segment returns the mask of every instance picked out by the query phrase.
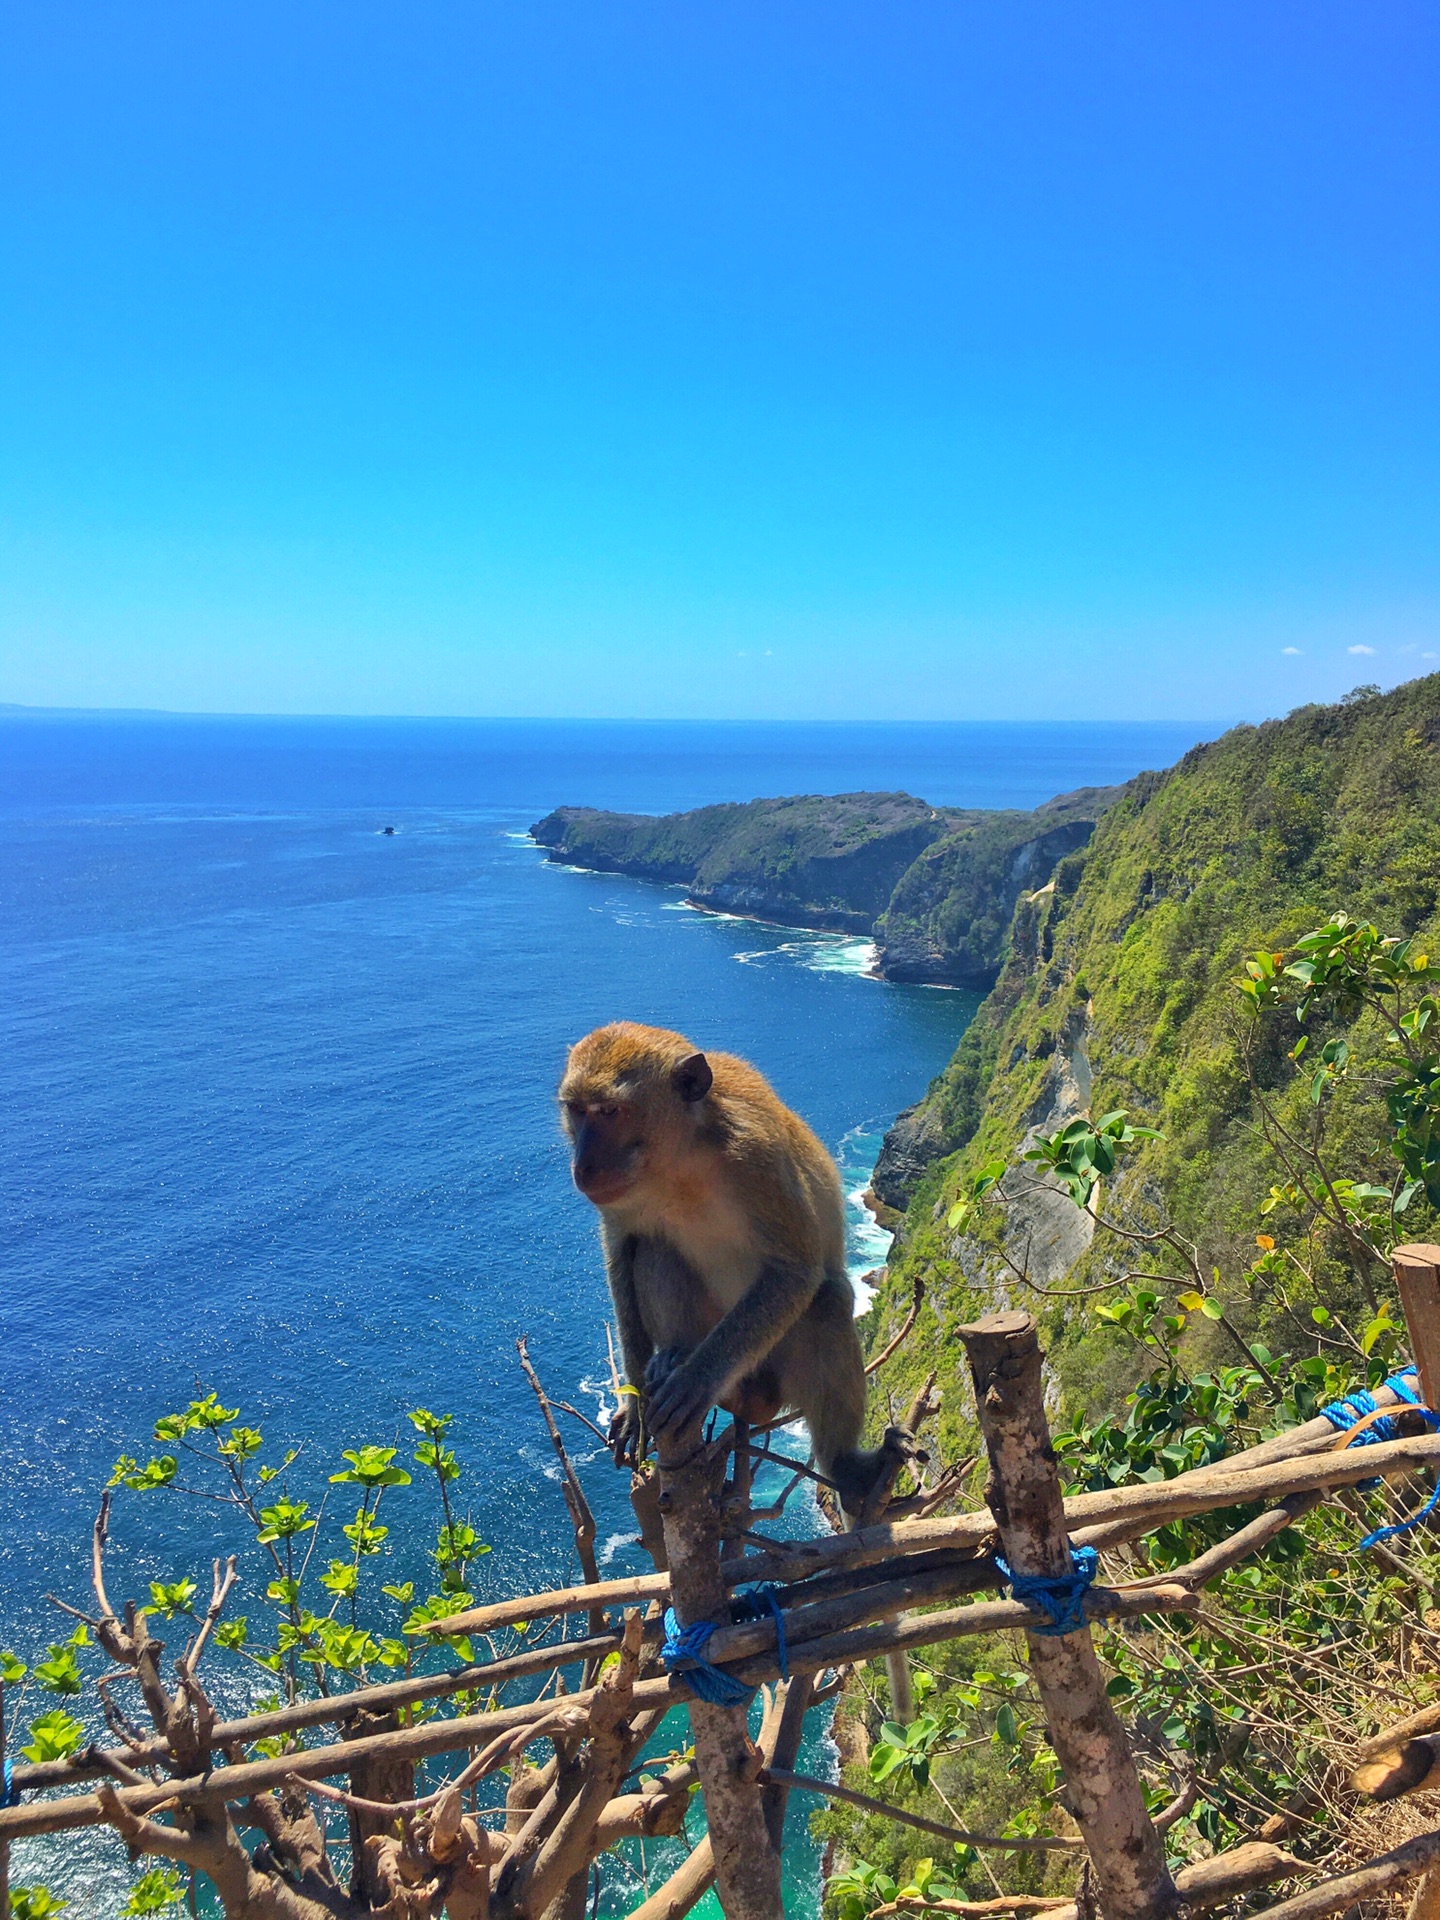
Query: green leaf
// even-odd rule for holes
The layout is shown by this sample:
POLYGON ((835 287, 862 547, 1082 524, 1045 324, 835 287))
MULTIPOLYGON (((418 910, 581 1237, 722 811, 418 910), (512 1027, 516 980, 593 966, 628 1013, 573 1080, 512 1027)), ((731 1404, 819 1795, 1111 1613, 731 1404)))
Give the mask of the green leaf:
POLYGON ((0 1652, 0 1683, 13 1685, 18 1684, 26 1677, 27 1666, 11 1651, 0 1652))
POLYGON ((62 1709, 56 1709, 30 1722, 30 1744, 21 1749, 25 1757, 37 1763, 65 1758, 79 1749, 85 1739, 83 1726, 62 1709))
POLYGON ((998 1708, 995 1718, 995 1732, 1002 1743, 1014 1747, 1018 1742, 1018 1734, 1016 1718, 1013 1708, 1007 1703, 998 1708))
POLYGON ((12 1885, 9 1891, 9 1904, 10 1920, 50 1920, 68 1906, 69 1902, 53 1893, 42 1884, 33 1883, 29 1885, 12 1885))
POLYGON ((193 1615, 193 1603, 197 1589, 196 1582, 186 1577, 173 1582, 149 1582, 152 1604, 143 1611, 147 1613, 157 1613, 169 1620, 181 1614, 193 1615))
POLYGON ((262 1526, 256 1537, 261 1545, 298 1536, 313 1529, 318 1522, 308 1517, 308 1503, 282 1499, 273 1505, 260 1510, 262 1526))
POLYGON ((342 1449, 342 1457, 351 1463, 348 1469, 330 1476, 331 1484, 350 1483, 359 1484, 367 1488, 407 1485, 411 1484, 411 1476, 403 1469, 392 1466, 397 1449, 371 1446, 355 1449, 342 1449))
POLYGON ((47 1691, 62 1695, 78 1695, 82 1689, 82 1682, 75 1650, 69 1645, 50 1645, 47 1659, 34 1663, 33 1675, 47 1691))
POLYGON ((341 1596, 354 1595, 358 1588, 358 1570, 354 1563, 333 1559, 329 1564, 328 1571, 320 1576, 320 1584, 331 1592, 341 1596))
POLYGON ((185 1890, 178 1873, 171 1868, 154 1868, 142 1875, 132 1887, 125 1904, 121 1909, 122 1920, 131 1920, 135 1916, 148 1916, 164 1912, 173 1907, 184 1905, 186 1897, 185 1890))

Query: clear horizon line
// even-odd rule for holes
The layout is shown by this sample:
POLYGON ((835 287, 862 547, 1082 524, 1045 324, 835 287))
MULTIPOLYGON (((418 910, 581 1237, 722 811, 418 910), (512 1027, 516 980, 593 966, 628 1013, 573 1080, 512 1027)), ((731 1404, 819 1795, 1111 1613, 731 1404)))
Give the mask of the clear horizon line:
POLYGON ((1225 728, 1254 723, 1240 716, 1111 718, 1089 715, 1050 719, 1030 717, 941 719, 896 717, 886 719, 813 717, 758 718, 751 716, 701 715, 644 716, 621 714, 597 715, 563 714, 337 712, 332 710, 283 711, 268 709, 179 709, 145 706, 42 705, 0 701, 0 715, 139 717, 210 719, 336 720, 388 722, 436 722, 477 721, 523 724, 674 726, 832 726, 836 727, 1059 726, 1075 725, 1209 727, 1225 728))

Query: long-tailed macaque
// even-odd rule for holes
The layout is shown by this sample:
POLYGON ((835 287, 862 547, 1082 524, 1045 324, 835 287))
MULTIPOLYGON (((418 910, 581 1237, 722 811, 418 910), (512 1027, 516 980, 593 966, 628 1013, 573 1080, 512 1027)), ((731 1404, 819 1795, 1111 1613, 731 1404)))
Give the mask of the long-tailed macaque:
MULTIPOLYGON (((858 1449, 865 1411, 866 1379, 844 1256, 843 1196, 836 1167, 809 1127, 783 1105, 758 1070, 733 1055, 702 1053, 680 1034, 629 1022, 597 1028, 572 1048, 559 1091, 564 1124, 572 1140, 574 1184, 600 1211, 608 1275, 630 1386, 645 1396, 646 1425, 663 1442, 698 1422, 714 1404, 758 1425, 791 1408, 808 1422, 820 1470, 837 1485, 846 1511, 856 1511, 876 1476, 878 1456, 858 1449)), ((626 1395, 612 1424, 610 1442, 617 1464, 634 1463, 640 1422, 636 1396, 626 1395)))

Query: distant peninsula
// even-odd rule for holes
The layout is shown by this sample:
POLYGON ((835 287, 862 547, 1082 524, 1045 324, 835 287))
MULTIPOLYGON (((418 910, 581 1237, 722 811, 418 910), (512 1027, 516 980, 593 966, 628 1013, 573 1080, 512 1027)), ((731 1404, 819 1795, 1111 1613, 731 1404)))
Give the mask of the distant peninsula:
POLYGON ((532 836, 553 862, 683 886, 695 907, 788 925, 846 932, 874 939, 877 972, 888 979, 989 991, 1000 971, 1013 912, 1020 895, 1046 885, 1060 860, 1087 844, 1099 819, 1124 788, 1082 788, 1029 811, 939 808, 904 792, 785 797, 719 805, 663 816, 624 814, 577 806, 559 807, 532 827, 532 836))

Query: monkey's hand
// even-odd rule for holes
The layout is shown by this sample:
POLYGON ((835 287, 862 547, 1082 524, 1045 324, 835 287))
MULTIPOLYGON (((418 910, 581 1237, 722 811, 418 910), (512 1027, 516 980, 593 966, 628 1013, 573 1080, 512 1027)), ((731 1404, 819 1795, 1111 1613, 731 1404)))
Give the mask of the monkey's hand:
POLYGON ((641 1420, 640 1403, 637 1394, 632 1392, 622 1392, 618 1406, 609 1424, 607 1441, 616 1467, 638 1467, 640 1459, 641 1420))
POLYGON ((711 1377, 710 1370, 697 1363, 697 1355, 673 1346, 652 1356, 646 1371, 646 1415, 651 1432, 658 1437, 675 1435, 699 1423, 716 1400, 721 1383, 711 1377))

